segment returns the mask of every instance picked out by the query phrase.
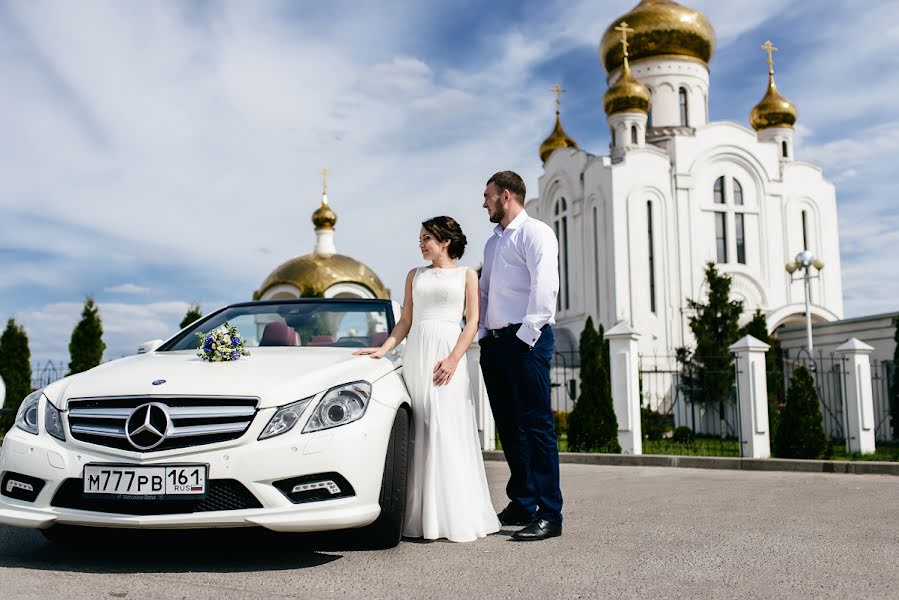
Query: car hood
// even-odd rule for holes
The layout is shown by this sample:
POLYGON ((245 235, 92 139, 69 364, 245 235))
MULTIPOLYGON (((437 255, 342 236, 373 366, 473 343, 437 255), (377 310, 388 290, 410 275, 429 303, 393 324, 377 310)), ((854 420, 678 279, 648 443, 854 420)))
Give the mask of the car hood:
POLYGON ((233 362, 209 363, 197 357, 195 351, 156 352, 114 360, 80 374, 65 378, 47 387, 45 393, 54 404, 64 409, 69 399, 102 396, 153 395, 251 396, 260 398, 260 408, 281 405, 319 393, 339 384, 362 380, 373 382, 399 367, 397 359, 374 360, 366 356, 352 356, 353 348, 319 348, 253 348, 250 355, 233 362))

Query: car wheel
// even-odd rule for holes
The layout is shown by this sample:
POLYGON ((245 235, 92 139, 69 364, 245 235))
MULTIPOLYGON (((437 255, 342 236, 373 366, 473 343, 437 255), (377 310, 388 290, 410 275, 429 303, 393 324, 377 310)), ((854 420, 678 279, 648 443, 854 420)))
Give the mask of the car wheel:
POLYGON ((383 549, 395 547, 400 542, 405 516, 409 459, 410 429, 410 416, 408 410, 400 409, 395 417, 387 449, 379 501, 381 512, 376 521, 360 531, 367 545, 373 548, 383 549))

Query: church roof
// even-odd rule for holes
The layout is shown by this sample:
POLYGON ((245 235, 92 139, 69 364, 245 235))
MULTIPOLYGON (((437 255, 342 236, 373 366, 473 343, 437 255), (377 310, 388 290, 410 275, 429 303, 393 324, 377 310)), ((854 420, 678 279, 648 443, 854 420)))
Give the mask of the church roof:
POLYGON ((541 144, 539 150, 541 161, 545 163, 554 150, 561 148, 578 148, 577 143, 566 133, 562 127, 560 119, 560 113, 557 109, 556 116, 555 127, 549 136, 541 144))
POLYGON ((629 41, 629 53, 631 61, 660 56, 671 55, 694 59, 707 64, 713 55, 715 47, 715 33, 709 21, 701 12, 681 5, 671 0, 643 0, 627 14, 614 20, 604 33, 600 46, 600 58, 607 72, 612 72, 623 64, 623 49, 614 26, 625 20, 635 31, 629 41))
POLYGON ((757 131, 770 128, 792 128, 796 121, 798 112, 794 104, 781 95, 775 83, 774 76, 772 52, 778 50, 768 41, 762 48, 768 52, 769 78, 768 88, 764 97, 752 110, 750 116, 750 122, 753 128, 757 131))
POLYGON ((631 73, 628 61, 628 55, 625 54, 622 73, 617 82, 607 89, 603 97, 603 109, 608 116, 624 112, 640 112, 647 113, 650 107, 651 95, 647 86, 637 81, 631 73))
POLYGON ((328 288, 340 283, 355 283, 369 289, 376 298, 389 299, 389 292, 376 274, 367 265, 348 256, 337 254, 322 254, 312 253, 291 259, 280 265, 268 276, 253 296, 254 300, 260 299, 266 291, 275 286, 285 284, 296 287, 303 297, 322 297, 328 288))

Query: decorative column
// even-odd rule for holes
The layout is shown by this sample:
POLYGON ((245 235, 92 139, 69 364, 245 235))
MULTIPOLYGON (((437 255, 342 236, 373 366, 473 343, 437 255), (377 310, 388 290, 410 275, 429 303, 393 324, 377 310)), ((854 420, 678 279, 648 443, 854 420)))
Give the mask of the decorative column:
POLYGON ((623 322, 620 322, 604 334, 609 343, 610 351, 611 388, 614 408, 618 424, 618 440, 624 454, 642 454, 642 434, 640 414, 638 359, 637 341, 639 334, 623 322))
POLYGON ((765 355, 771 346, 751 336, 747 335, 729 347, 729 351, 735 355, 737 375, 737 392, 741 431, 741 456, 751 458, 770 458, 770 440, 765 355))
POLYGON ((466 358, 468 366, 472 397, 474 401, 479 439, 482 450, 496 450, 495 425, 479 360, 480 356, 480 345, 475 341, 466 353, 466 358))
POLYGON ((875 434, 873 410, 873 395, 870 356, 874 349, 856 338, 852 338, 836 349, 836 353, 845 359, 844 384, 844 396, 848 431, 846 432, 849 452, 857 452, 863 454, 869 454, 875 452, 875 434))

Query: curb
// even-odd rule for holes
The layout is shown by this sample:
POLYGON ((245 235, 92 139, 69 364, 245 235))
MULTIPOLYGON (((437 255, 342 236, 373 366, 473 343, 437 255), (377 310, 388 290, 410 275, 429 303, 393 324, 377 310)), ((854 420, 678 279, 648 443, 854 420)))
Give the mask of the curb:
MULTIPOLYGON (((899 462, 810 460, 792 459, 761 459, 730 457, 675 456, 671 455, 637 455, 559 452, 560 463, 640 467, 664 467, 733 470, 821 473, 884 475, 899 476, 899 462)), ((483 451, 483 459, 490 461, 505 461, 502 451, 483 451)))

